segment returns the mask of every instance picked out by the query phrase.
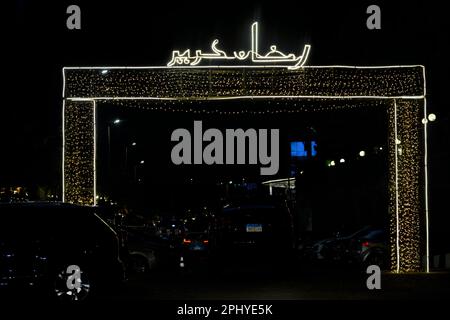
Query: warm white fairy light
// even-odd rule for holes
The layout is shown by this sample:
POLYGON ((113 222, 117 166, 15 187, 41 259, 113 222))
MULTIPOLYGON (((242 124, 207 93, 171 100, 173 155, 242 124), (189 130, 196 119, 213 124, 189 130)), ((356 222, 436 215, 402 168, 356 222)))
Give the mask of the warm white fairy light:
POLYGON ((420 177, 426 176, 426 170, 422 170, 421 164, 423 160, 420 140, 421 134, 421 115, 417 112, 422 105, 423 101, 407 100, 397 100, 388 108, 389 114, 389 190, 391 249, 391 261, 392 271, 401 272, 422 271, 421 255, 424 247, 422 241, 421 231, 426 222, 426 210, 422 205, 427 202, 421 196, 421 184, 424 183, 426 189, 426 181, 420 177), (423 213, 425 210, 425 218, 423 213))
POLYGON ((68 80, 68 84, 64 86, 64 98, 108 100, 171 99, 175 100, 184 99, 238 99, 317 98, 340 99, 420 99, 424 97, 422 90, 417 89, 421 84, 421 66, 390 68, 369 67, 367 68, 330 66, 321 68, 305 67, 300 70, 289 70, 273 68, 247 70, 242 68, 224 69, 215 70, 211 68, 199 70, 185 69, 174 70, 170 68, 119 68, 109 67, 110 73, 106 80, 96 69, 82 68, 64 68, 64 83, 68 80), (84 86, 85 83, 90 83, 90 86, 84 86), (176 82, 177 86, 170 85, 176 82))
POLYGON ((96 102, 77 102, 65 101, 64 106, 63 125, 65 130, 63 140, 63 192, 64 190, 63 199, 67 202, 94 205, 96 201, 96 120, 96 102))

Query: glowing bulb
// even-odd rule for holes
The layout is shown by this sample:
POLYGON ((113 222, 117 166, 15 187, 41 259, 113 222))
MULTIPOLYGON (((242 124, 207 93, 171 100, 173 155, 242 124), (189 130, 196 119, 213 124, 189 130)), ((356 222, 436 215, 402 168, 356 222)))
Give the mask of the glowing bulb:
POLYGON ((359 156, 362 157, 366 156, 365 155, 365 150, 364 152, 363 150, 359 152, 359 156))
POLYGON ((134 142, 133 141, 132 146, 136 146, 136 142, 134 142))
POLYGON ((108 73, 110 71, 106 69, 105 69, 101 71, 101 74, 104 75, 108 73))
POLYGON ((335 164, 336 164, 334 160, 333 159, 330 163, 330 166, 335 166, 335 164))
POLYGON ((343 158, 341 158, 340 161, 340 163, 345 163, 345 159, 343 158))
POLYGON ((113 123, 116 124, 118 124, 122 121, 120 119, 116 119, 116 121, 115 119, 113 123))
POLYGON ((139 164, 144 164, 144 160, 143 160, 139 162, 141 163, 139 164))
POLYGON ((436 120, 436 115, 432 113, 428 115, 428 120, 432 122, 436 120))

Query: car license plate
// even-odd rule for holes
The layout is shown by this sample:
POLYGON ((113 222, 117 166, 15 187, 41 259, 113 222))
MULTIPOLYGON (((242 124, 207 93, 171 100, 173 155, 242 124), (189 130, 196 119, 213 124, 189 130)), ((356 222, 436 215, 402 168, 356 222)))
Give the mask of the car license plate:
POLYGON ((247 224, 246 227, 246 232, 262 232, 262 225, 260 224, 247 224))

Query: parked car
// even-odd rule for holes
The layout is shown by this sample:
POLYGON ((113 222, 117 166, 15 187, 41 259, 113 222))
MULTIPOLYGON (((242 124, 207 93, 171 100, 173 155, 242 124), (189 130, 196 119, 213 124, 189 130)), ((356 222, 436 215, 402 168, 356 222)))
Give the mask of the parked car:
POLYGON ((183 244, 183 252, 194 253, 205 253, 209 251, 209 234, 204 232, 192 232, 186 234, 183 239, 182 246, 183 244))
MULTIPOLYGON (((168 265, 166 257, 170 256, 170 252, 174 249, 154 234, 151 230, 134 228, 128 228, 128 243, 130 259, 130 272, 139 273, 146 273, 159 267, 163 267, 168 265)), ((172 260, 172 265, 175 266, 177 262, 175 256, 172 260)))
POLYGON ((310 246, 305 247, 303 254, 305 258, 311 261, 324 260, 328 260, 332 259, 330 253, 331 253, 329 244, 333 242, 336 238, 327 238, 315 242, 310 246))
POLYGON ((246 205, 225 208, 215 216, 215 220, 212 237, 212 249, 216 256, 225 255, 235 258, 240 254, 239 259, 256 258, 268 261, 280 261, 279 259, 290 257, 293 253, 294 247, 294 233, 292 217, 287 209, 279 206, 269 205, 246 205))
POLYGON ((356 243, 363 237, 375 228, 371 226, 365 226, 348 235, 344 235, 340 232, 336 232, 334 239, 327 242, 325 247, 324 252, 329 259, 331 258, 332 260, 344 263, 351 264, 355 262, 354 258, 353 248, 355 243, 356 243))
POLYGON ((99 207, 102 218, 108 221, 117 233, 122 241, 122 259, 126 267, 127 275, 139 273, 147 273, 151 271, 162 270, 169 271, 178 270, 180 255, 180 240, 179 229, 177 229, 177 223, 172 220, 168 221, 164 226, 162 231, 151 221, 142 216, 131 211, 124 215, 120 209, 112 206, 99 207))
POLYGON ((383 230, 376 227, 366 226, 348 235, 342 236, 337 232, 335 237, 323 239, 316 242, 312 247, 309 253, 309 256, 316 260, 321 260, 331 262, 335 262, 349 264, 367 265, 371 261, 375 264, 382 263, 380 259, 384 259, 385 252, 387 248, 383 230))
POLYGON ((129 271, 135 273, 144 273, 152 271, 169 271, 173 272, 179 268, 181 246, 182 239, 181 235, 169 232, 158 232, 157 228, 145 224, 137 225, 139 224, 129 225, 127 224, 122 226, 127 233, 127 242, 129 254, 129 271))
POLYGON ((124 268, 119 252, 120 248, 119 239, 116 232, 103 220, 95 212, 95 208, 59 203, 30 203, 0 204, 0 286, 10 292, 26 289, 37 288, 40 297, 44 296, 66 300, 81 300, 98 292, 103 289, 117 286, 125 279, 124 268))
POLYGON ((192 271, 197 270, 203 270, 203 266, 204 267, 208 266, 210 255, 210 236, 208 232, 189 232, 184 235, 182 240, 180 254, 180 262, 179 264, 182 269, 192 271))
POLYGON ((381 229, 375 229, 370 231, 366 234, 359 238, 353 240, 351 249, 355 257, 355 260, 363 266, 364 268, 370 265, 377 265, 383 270, 388 268, 388 256, 387 258, 388 253, 387 238, 385 231, 381 229))
POLYGON ((129 250, 128 231, 125 227, 123 222, 124 220, 124 215, 122 211, 119 207, 115 206, 110 206, 97 206, 93 208, 94 212, 113 229, 116 233, 119 240, 119 251, 120 257, 125 267, 126 274, 129 272, 129 268, 131 264, 131 259, 129 250))

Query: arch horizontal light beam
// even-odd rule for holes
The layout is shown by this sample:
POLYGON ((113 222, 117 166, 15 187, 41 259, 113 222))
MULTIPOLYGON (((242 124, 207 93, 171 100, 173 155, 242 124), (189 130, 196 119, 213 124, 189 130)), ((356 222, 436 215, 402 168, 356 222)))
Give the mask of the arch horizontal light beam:
POLYGON ((224 97, 206 97, 184 98, 151 97, 100 97, 78 98, 76 97, 66 98, 67 100, 76 101, 83 101, 106 100, 167 100, 171 101, 182 100, 226 100, 249 99, 284 99, 282 98, 291 99, 340 99, 344 100, 351 99, 382 99, 386 100, 399 99, 424 99, 425 96, 361 96, 305 96, 307 95, 296 96, 292 95, 286 96, 279 95, 281 96, 246 96, 224 97))

